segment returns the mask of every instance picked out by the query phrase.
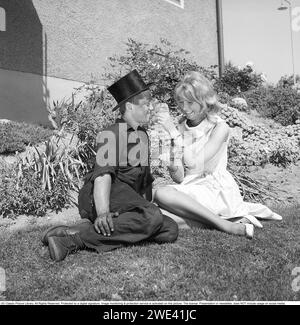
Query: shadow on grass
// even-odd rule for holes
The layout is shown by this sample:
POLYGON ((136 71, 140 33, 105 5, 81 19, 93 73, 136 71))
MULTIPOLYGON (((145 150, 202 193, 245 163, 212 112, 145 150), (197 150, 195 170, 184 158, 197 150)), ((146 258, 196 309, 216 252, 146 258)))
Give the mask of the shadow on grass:
POLYGON ((268 300, 291 301, 300 299, 300 292, 294 292, 291 285, 293 280, 292 271, 295 267, 300 266, 300 245, 299 240, 300 206, 288 207, 275 210, 285 217, 283 222, 264 222, 264 229, 256 229, 255 237, 252 241, 239 237, 235 237, 216 231, 204 229, 182 230, 176 243, 159 245, 155 244, 145 244, 138 246, 124 248, 102 255, 86 251, 82 251, 67 257, 62 263, 55 263, 50 260, 47 249, 42 247, 39 239, 44 228, 35 228, 8 236, 3 235, 0 239, 0 266, 5 269, 7 282, 5 296, 6 300, 79 300, 83 301, 116 300, 154 300, 183 301, 220 300, 268 300))

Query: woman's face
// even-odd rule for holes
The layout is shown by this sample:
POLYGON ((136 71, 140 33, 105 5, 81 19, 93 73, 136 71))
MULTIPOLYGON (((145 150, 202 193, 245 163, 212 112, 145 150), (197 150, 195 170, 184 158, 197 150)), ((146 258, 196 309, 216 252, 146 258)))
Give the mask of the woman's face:
POLYGON ((184 115, 185 115, 188 120, 195 121, 201 120, 204 115, 202 107, 200 104, 194 101, 190 101, 186 99, 181 98, 178 102, 180 109, 184 115))

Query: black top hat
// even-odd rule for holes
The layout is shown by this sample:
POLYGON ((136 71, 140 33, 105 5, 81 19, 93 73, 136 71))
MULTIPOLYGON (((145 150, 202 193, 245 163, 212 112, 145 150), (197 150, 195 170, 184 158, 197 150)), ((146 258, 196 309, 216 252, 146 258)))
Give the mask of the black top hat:
POLYGON ((107 88, 108 90, 112 95, 118 103, 118 105, 113 108, 113 112, 114 111, 121 105, 127 101, 134 96, 138 95, 140 93, 149 89, 149 87, 154 83, 146 84, 145 83, 137 70, 134 70, 129 73, 107 88))

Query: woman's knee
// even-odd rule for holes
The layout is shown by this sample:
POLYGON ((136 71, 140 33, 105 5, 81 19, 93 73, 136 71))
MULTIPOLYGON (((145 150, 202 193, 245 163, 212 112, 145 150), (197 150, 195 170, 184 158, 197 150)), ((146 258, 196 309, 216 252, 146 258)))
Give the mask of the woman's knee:
POLYGON ((158 188, 155 193, 155 197, 154 198, 155 202, 160 203, 166 203, 171 202, 174 198, 174 194, 178 191, 170 186, 163 186, 165 187, 158 188))

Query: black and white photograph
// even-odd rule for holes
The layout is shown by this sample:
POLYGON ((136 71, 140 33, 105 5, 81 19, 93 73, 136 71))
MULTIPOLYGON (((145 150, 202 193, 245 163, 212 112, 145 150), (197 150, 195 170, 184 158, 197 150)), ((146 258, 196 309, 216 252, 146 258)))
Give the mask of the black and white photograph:
POLYGON ((105 311, 98 315, 99 320, 119 320, 133 323, 139 320, 180 320, 187 323, 201 320, 201 305, 300 305, 300 0, 0 0, 0 305, 106 305, 105 311), (142 305, 147 307, 143 314, 137 307, 142 305))

